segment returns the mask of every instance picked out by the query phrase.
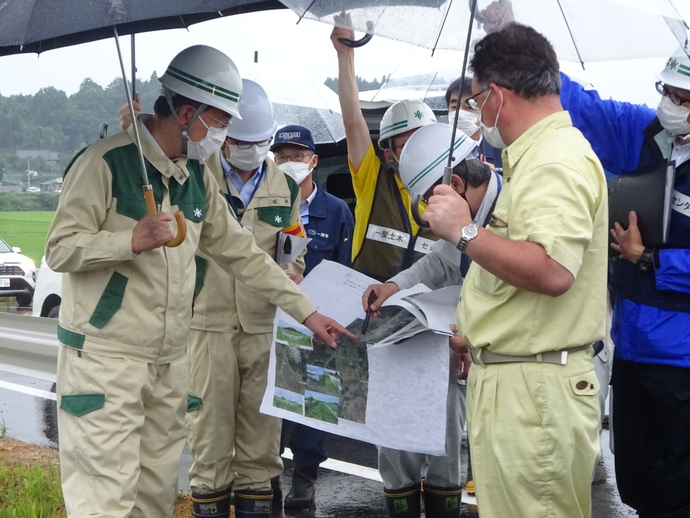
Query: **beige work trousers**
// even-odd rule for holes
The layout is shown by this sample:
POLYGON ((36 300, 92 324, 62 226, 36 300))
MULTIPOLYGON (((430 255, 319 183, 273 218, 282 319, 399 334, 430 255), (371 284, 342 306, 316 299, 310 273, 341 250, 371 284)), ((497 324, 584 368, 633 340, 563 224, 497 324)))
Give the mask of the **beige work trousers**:
POLYGON ((486 365, 473 364, 469 372, 467 400, 468 429, 477 500, 482 518, 583 518, 591 516, 591 481, 595 464, 600 454, 599 433, 600 412, 598 398, 599 383, 592 364, 591 349, 570 354, 566 366, 541 363, 510 363, 486 365))
POLYGON ((176 496, 179 466, 184 440, 184 413, 188 386, 187 382, 188 370, 186 357, 174 363, 158 365, 116 357, 108 357, 81 352, 61 345, 58 356, 57 393, 62 488, 68 518, 134 518, 171 517, 176 496))
POLYGON ((193 461, 189 474, 192 491, 201 494, 224 490, 232 486, 236 489, 266 490, 271 488, 270 479, 282 473, 283 467, 279 452, 281 420, 258 412, 266 387, 272 334, 226 333, 191 330, 188 351, 191 382, 190 396, 201 401, 193 409, 189 407, 186 418, 186 430, 193 461))

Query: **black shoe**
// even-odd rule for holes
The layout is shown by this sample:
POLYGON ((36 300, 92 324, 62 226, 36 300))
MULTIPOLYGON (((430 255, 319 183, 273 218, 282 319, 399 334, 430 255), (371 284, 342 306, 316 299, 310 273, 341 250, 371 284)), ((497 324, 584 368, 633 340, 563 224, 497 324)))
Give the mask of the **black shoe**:
POLYGON ((295 471, 293 475, 292 486, 283 504, 285 509, 301 509, 315 506, 315 484, 318 470, 318 466, 316 469, 304 470, 295 471))

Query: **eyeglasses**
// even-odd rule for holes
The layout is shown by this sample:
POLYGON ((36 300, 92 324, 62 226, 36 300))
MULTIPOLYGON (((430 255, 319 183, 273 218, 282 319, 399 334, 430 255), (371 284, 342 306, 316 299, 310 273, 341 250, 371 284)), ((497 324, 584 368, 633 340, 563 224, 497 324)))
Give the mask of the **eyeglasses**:
POLYGON ((205 115, 211 119, 218 124, 221 129, 227 129, 231 121, 229 118, 227 122, 224 122, 214 117, 209 113, 205 111, 200 115, 205 115))
POLYGON ((490 90, 490 88, 487 88, 470 97, 465 100, 465 103, 470 109, 475 110, 479 110, 480 108, 476 100, 478 96, 483 94, 490 90))
POLYGON ((272 137, 258 142, 252 142, 242 141, 234 139, 230 139, 234 145, 235 145, 240 149, 249 149, 255 145, 258 147, 265 147, 271 144, 272 140, 272 137))
POLYGON ((657 92, 663 96, 667 96, 675 105, 680 106, 685 103, 690 102, 690 99, 685 98, 681 97, 676 93, 671 91, 665 86, 661 80, 655 83, 657 92))
POLYGON ((302 162, 306 157, 310 157, 314 155, 314 153, 304 153, 298 152, 290 155, 278 154, 274 155, 274 160, 276 164, 280 164, 284 163, 288 161, 297 162, 302 162))

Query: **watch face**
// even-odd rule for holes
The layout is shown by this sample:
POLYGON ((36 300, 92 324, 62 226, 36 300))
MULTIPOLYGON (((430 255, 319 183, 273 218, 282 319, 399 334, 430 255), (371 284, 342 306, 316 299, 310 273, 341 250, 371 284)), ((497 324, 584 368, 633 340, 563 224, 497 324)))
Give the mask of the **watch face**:
POLYGON ((477 231, 477 226, 473 224, 469 224, 462 228, 462 237, 469 239, 476 237, 478 230, 477 231))

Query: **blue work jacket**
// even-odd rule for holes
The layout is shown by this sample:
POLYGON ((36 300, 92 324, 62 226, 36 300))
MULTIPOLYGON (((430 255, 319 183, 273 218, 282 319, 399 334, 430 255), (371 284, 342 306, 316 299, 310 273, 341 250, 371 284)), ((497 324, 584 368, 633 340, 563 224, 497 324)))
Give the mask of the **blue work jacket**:
POLYGON ((351 211, 345 202, 328 193, 319 187, 314 198, 309 206, 309 221, 305 226, 307 237, 311 238, 305 258, 306 264, 305 275, 309 273, 313 268, 323 260, 331 260, 347 266, 351 266, 352 235, 354 227, 354 219, 351 211))
MULTIPOLYGON (((645 273, 627 261, 616 259, 610 281, 615 298, 611 335, 616 347, 615 355, 624 360, 647 363, 690 367, 690 171, 690 160, 677 168, 668 243, 654 251, 654 267, 645 273)), ((602 100, 594 90, 587 90, 562 74, 561 103, 570 113, 574 124, 590 142, 607 172, 614 175, 630 172, 665 161, 664 155, 668 155, 669 150, 662 150, 655 136, 664 131, 656 118, 655 110, 642 106, 609 100, 602 100)))

